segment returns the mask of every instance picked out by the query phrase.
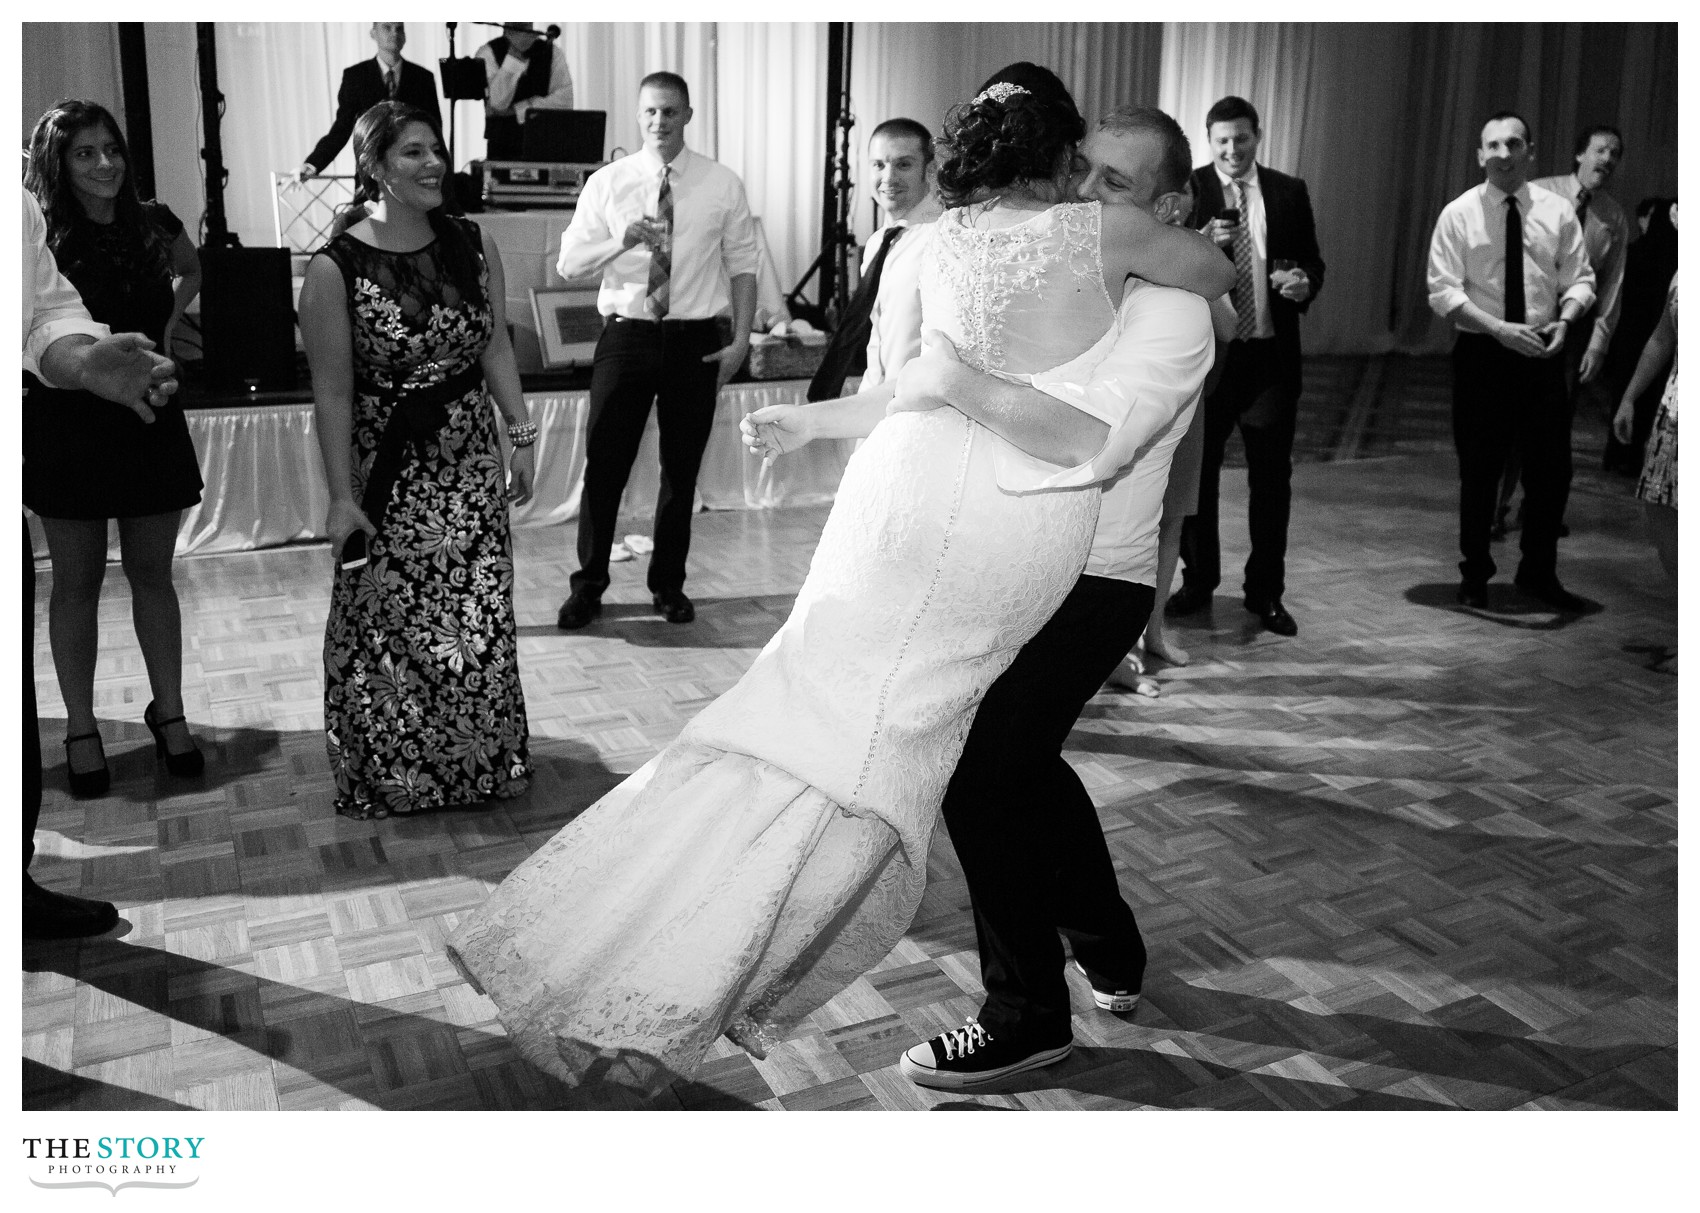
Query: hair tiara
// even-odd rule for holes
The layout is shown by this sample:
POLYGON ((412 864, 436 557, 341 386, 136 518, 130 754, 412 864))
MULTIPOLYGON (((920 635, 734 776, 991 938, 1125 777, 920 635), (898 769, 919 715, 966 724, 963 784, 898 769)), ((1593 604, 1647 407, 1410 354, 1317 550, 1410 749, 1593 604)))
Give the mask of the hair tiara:
POLYGON ((1001 103, 1005 102, 1013 95, 1031 95, 1030 90, 1017 84, 1006 81, 1001 81, 990 86, 973 98, 972 104, 979 104, 987 100, 992 100, 1001 103))

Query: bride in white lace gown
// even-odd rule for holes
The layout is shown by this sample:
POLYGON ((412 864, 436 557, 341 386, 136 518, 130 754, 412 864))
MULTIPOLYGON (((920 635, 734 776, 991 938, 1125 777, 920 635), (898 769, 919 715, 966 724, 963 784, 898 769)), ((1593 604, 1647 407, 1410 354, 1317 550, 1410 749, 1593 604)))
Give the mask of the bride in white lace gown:
MULTIPOLYGON (((793 613, 737 684, 686 726, 676 741, 567 826, 513 872, 451 938, 450 954, 496 1005, 513 1045, 537 1067, 573 1083, 589 1077, 652 1088, 693 1072, 722 1032, 757 1056, 892 950, 918 909, 938 807, 980 698, 1073 586, 1090 546, 1100 500, 1091 470, 1044 464, 949 408, 888 416, 850 460, 793 613)), ((1225 260, 1207 243, 1128 209, 1065 203, 1071 152, 1084 127, 1059 81, 1028 64, 1024 90, 990 89, 957 117, 1019 130, 1042 174, 960 162, 951 180, 980 183, 979 199, 933 224, 921 286, 926 327, 941 329, 975 368, 1017 378, 1078 360, 1080 379, 1109 346, 1121 285, 1128 274, 1219 294, 1225 260)))

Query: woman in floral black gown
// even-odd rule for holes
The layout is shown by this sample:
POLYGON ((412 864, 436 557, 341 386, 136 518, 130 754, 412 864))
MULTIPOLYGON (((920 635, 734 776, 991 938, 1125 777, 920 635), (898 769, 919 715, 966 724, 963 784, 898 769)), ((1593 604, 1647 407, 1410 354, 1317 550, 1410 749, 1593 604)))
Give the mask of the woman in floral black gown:
POLYGON ((301 324, 313 378, 316 426, 331 493, 327 527, 335 555, 356 529, 369 536, 369 564, 336 572, 325 645, 325 721, 338 812, 351 817, 375 817, 518 796, 529 781, 526 714, 517 666, 508 504, 530 498, 536 429, 527 416, 505 322, 500 254, 475 224, 442 211, 448 166, 440 143, 422 111, 385 101, 363 114, 354 135, 358 189, 368 215, 331 240, 309 264, 301 299, 301 324), (506 468, 494 420, 499 411, 513 451, 506 468))

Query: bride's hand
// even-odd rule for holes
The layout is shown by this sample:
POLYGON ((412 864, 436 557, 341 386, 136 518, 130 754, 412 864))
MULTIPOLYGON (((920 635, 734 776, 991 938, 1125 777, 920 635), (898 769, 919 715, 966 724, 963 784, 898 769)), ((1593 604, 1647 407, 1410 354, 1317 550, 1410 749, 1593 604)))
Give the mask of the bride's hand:
POLYGON ((746 414, 740 421, 741 437, 750 452, 770 461, 806 445, 812 438, 806 406, 786 405, 765 406, 746 414))
POLYGON ((951 395, 960 385, 962 375, 975 373, 963 366, 950 339, 937 329, 923 332, 921 353, 904 364, 900 369, 895 382, 896 395, 887 408, 887 415, 910 411, 928 411, 952 405, 951 395))

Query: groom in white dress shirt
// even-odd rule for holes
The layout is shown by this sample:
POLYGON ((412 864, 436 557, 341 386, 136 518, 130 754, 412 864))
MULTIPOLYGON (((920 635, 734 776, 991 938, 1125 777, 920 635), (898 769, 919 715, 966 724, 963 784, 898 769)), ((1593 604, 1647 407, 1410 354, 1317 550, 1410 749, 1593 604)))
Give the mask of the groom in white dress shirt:
MULTIPOLYGON (((902 1059, 904 1073, 928 1086, 967 1088, 1063 1059, 1072 1047, 1069 998, 1058 931, 1068 933, 1101 1007, 1126 1011, 1136 1002, 1146 958, 1136 923, 1121 894, 1091 799, 1061 756, 1061 746, 1080 711, 1142 632, 1153 603, 1159 521, 1172 453, 1185 433, 1214 353, 1210 307, 1197 295, 1134 280, 1122 298, 1114 346, 1087 383, 1069 383, 1056 373, 1031 377, 1032 387, 972 372, 937 333, 897 374, 894 410, 954 407, 1022 450, 1053 463, 1075 455, 1108 485, 1086 571, 1051 621, 1021 651, 981 704, 942 807, 973 895, 987 1001, 980 1020, 915 1047, 902 1059), (1058 399, 1092 406, 1058 408, 1058 399)), ((1185 132, 1160 110, 1138 110, 1123 137, 1126 191, 1094 186, 1098 199, 1140 206, 1160 218, 1179 218, 1191 165, 1185 132)), ((747 444, 771 456, 816 436, 804 415, 815 406, 770 406, 744 419, 747 444)), ((1086 185, 1088 164, 1079 157, 1077 184, 1086 185)))
MULTIPOLYGON (((1051 620, 1029 641, 983 699, 941 808, 972 897, 985 1000, 977 1019, 907 1050, 899 1065, 919 1085, 943 1089, 972 1088, 1062 1060, 1072 1049, 1071 1006, 1060 936, 1066 936, 1099 1009, 1124 1014, 1137 1006, 1147 956, 1134 916, 1123 898, 1092 799, 1060 751, 1076 719, 1144 629, 1153 605, 1159 526, 1172 453, 1187 431, 1214 354, 1209 306, 1195 294, 1131 280, 1122 299, 1115 347, 1084 386, 1041 374, 1029 389, 985 376, 955 361, 947 344, 932 343, 898 375, 896 408, 954 407, 981 421, 986 413, 1055 411, 1051 397, 1112 402, 1120 416, 1096 462, 1120 468, 1105 484, 1098 526, 1084 573, 1051 620)), ((1152 107, 1118 111, 1117 164, 1087 163, 1088 173, 1075 179, 1084 196, 1111 205, 1134 205, 1169 223, 1185 222, 1191 157, 1185 133, 1168 115, 1152 107)))

